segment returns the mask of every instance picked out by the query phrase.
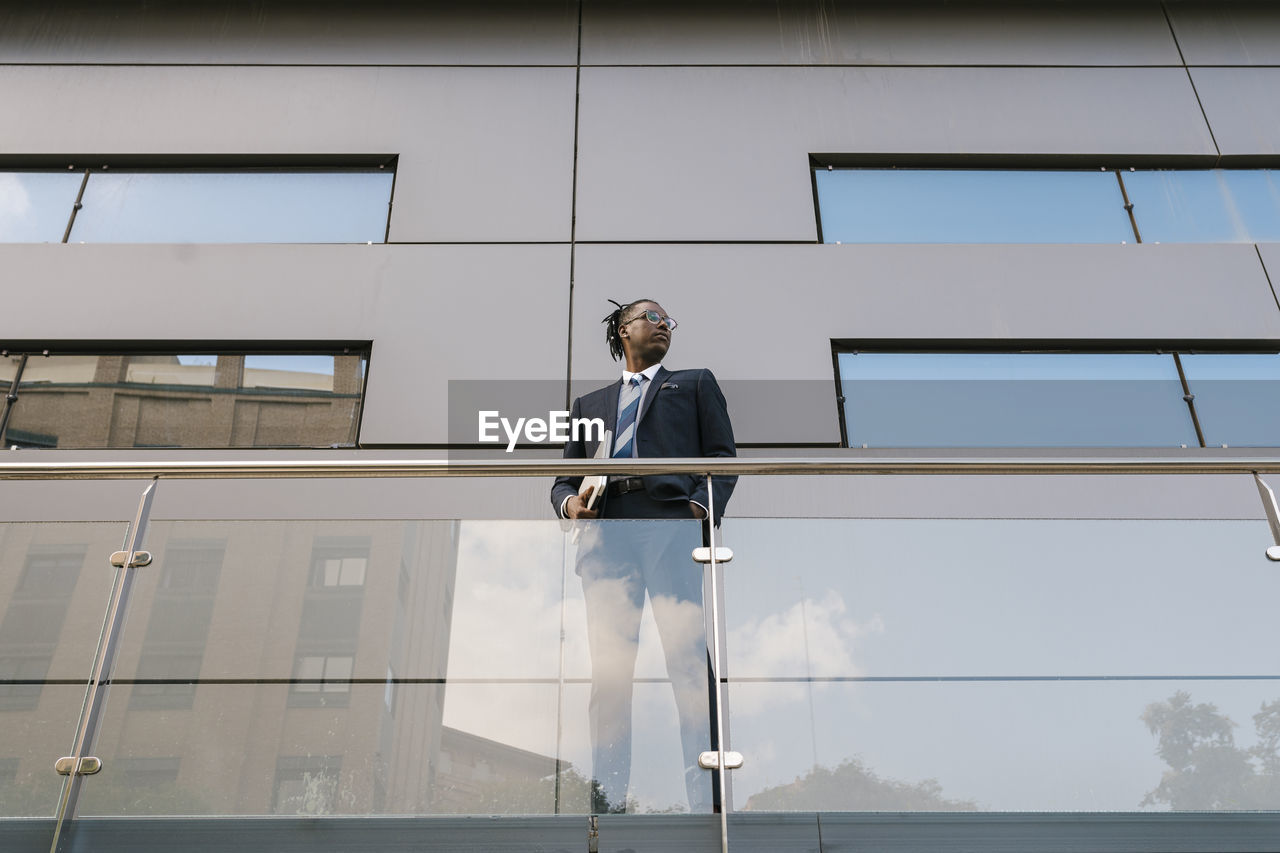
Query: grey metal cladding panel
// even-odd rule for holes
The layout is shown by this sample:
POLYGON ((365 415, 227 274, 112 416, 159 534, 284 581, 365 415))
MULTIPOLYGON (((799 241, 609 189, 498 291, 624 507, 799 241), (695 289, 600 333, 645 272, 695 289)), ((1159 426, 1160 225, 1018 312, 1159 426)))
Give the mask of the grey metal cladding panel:
MULTIPOLYGON (((1099 518, 1134 519, 1261 519, 1265 515, 1252 477, 1232 475, 1186 476, 1173 475, 1141 476, 1081 475, 956 476, 869 475, 865 476, 777 476, 740 478, 728 508, 724 540, 732 546, 735 527, 753 518, 786 517, 811 518, 1099 518)), ((1270 542, 1260 542, 1263 551, 1270 542)))
MULTIPOLYGON (((718 815, 686 814, 673 815, 654 814, 650 815, 599 815, 598 853, 716 853, 721 850, 718 815)), ((584 845, 581 849, 591 849, 584 845)))
POLYGON ((934 853, 1044 851, 1059 853, 1272 853, 1280 822, 1274 813, 1225 812, 1215 813, 1129 814, 1127 813, 991 813, 965 814, 823 813, 818 816, 824 853, 934 853))
POLYGON ((594 0, 583 7, 583 64, 714 65, 754 64, 993 65, 1178 65, 1182 63, 1158 2, 1029 4, 1024 2, 862 2, 815 0, 781 3, 770 0, 716 0, 712 2, 594 0))
POLYGON ((570 233, 575 71, 557 68, 356 68, 8 66, 0 68, 0 100, 8 113, 24 120, 8 123, 0 143, 0 155, 71 153, 196 156, 287 159, 289 155, 399 154, 391 241, 567 241, 570 233))
MULTIPOLYGON (((579 245, 575 265, 573 376, 575 381, 616 376, 616 369, 599 334, 598 320, 610 309, 606 299, 655 298, 680 321, 667 367, 709 366, 721 380, 833 380, 831 340, 1174 340, 1280 340, 1280 312, 1252 244, 1013 245, 579 245)), ((756 425, 734 418, 739 442, 836 440, 837 423, 829 400, 816 399, 787 411, 791 425, 764 436, 756 425)))
POLYGON ((578 240, 817 240, 809 161, 810 153, 876 154, 899 151, 901 164, 911 164, 913 154, 1085 154, 1100 158, 1170 154, 1215 155, 1215 150, 1186 72, 1167 68, 583 68, 581 86, 577 230, 578 240))
POLYGON ((728 815, 729 848, 736 853, 821 853, 818 815, 811 813, 766 813, 732 812, 728 815))
MULTIPOLYGON (((539 519, 553 525, 555 514, 549 499, 551 478, 487 478, 343 479, 163 480, 157 488, 152 519, 239 520, 247 519, 306 520, 342 519, 369 520, 466 519, 470 520, 539 519)), ((0 481, 0 520, 7 522, 128 521, 134 516, 145 481, 32 481, 0 481)), ((266 452, 254 450, 249 458, 261 459, 266 452)), ((224 458, 246 459, 244 451, 224 458)))
POLYGON ((447 443, 447 381, 453 379, 563 379, 567 336, 569 247, 565 245, 470 246, 124 245, 7 245, 0 246, 0 266, 7 280, 25 284, 9 293, 0 324, 0 340, 342 340, 373 340, 361 434, 365 443, 447 443))
POLYGON ((1274 156, 1280 152, 1280 101, 1275 97, 1280 88, 1280 68, 1192 68, 1191 72, 1205 112, 1222 155, 1257 155, 1274 156))
POLYGON ((576 61, 577 0, 499 0, 481 5, 461 0, 415 4, 381 1, 357 3, 238 2, 170 3, 142 2, 113 3, 55 2, 36 4, 9 3, 0 8, 0 63, 57 63, 335 65, 570 65, 576 61))
POLYGON ((222 853, 227 850, 270 851, 277 853, 315 853, 319 851, 343 851, 347 853, 577 853, 585 848, 586 816, 546 816, 408 817, 281 817, 263 818, 215 817, 143 818, 78 818, 68 823, 66 849, 71 853, 133 853, 180 850, 196 853, 222 853))
POLYGON ((1165 4, 1185 61, 1190 65, 1280 65, 1280 16, 1274 3, 1254 2, 1234 3, 1172 0, 1165 4))

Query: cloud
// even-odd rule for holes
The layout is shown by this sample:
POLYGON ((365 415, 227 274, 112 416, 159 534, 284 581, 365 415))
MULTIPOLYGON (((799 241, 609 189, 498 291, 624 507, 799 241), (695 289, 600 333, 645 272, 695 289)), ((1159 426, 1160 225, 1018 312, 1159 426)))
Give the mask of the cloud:
MULTIPOLYGON (((731 677, 847 677, 863 674, 856 657, 858 647, 868 636, 882 634, 886 627, 878 613, 862 624, 847 615, 847 607, 841 593, 831 590, 820 599, 806 598, 779 612, 741 623, 730 630, 727 638, 731 677)), ((735 705, 734 712, 760 712, 768 697, 780 691, 752 690, 745 693, 757 699, 735 705)))
POLYGON ((29 214, 31 207, 30 195, 17 174, 9 173, 0 173, 0 233, 8 232, 11 226, 19 223, 29 214))

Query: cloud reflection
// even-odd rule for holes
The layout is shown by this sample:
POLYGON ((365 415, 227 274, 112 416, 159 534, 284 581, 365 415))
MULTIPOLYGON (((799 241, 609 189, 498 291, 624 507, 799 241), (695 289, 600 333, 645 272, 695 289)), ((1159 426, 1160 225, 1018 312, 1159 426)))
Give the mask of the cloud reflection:
MULTIPOLYGON (((768 676, 783 673, 800 676, 835 674, 854 676, 864 674, 855 654, 860 642, 869 636, 885 633, 885 623, 878 613, 862 624, 849 616, 842 593, 829 589, 820 599, 804 598, 782 611, 739 623, 729 631, 727 641, 731 661, 730 677, 768 676)), ((735 703, 734 713, 762 713, 771 700, 772 692, 758 692, 751 699, 735 703)))

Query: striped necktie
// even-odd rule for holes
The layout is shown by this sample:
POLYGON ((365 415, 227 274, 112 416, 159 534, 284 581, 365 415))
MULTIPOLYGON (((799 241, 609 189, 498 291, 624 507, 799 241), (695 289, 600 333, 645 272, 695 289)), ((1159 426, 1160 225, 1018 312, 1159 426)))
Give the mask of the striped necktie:
POLYGON ((642 396, 643 382, 645 378, 642 374, 636 374, 623 389, 620 399, 621 410, 617 424, 617 435, 612 458, 629 458, 633 456, 636 422, 642 396))

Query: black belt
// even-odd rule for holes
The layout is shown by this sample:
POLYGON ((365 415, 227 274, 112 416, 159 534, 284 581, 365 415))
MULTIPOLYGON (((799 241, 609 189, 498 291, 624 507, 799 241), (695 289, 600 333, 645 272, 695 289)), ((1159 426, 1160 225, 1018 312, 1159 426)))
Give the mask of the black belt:
POLYGON ((630 492, 643 490, 644 486, 644 481, 642 477, 627 477, 623 478, 610 480, 607 487, 607 495, 614 496, 628 493, 630 492))

